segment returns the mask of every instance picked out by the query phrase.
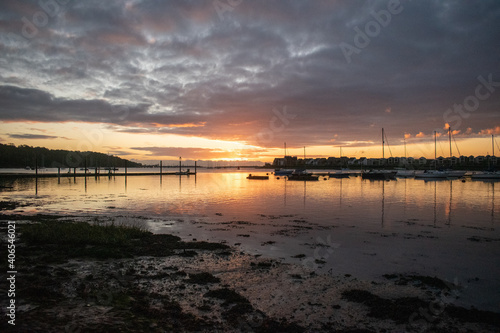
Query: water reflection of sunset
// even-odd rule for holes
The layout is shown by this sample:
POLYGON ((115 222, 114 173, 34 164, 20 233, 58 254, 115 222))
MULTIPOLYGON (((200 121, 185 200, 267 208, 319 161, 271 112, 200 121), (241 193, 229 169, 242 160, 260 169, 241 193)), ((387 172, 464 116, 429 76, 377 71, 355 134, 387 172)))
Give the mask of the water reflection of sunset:
MULTIPOLYGON (((498 212, 500 205, 495 206, 495 183, 472 181, 462 182, 457 180, 427 181, 405 179, 389 182, 363 181, 359 178, 322 180, 314 183, 292 182, 272 177, 269 181, 248 181, 247 172, 235 172, 202 172, 190 177, 163 176, 160 183, 160 176, 129 176, 125 184, 125 177, 95 177, 77 178, 61 177, 60 184, 53 178, 39 179, 37 201, 47 199, 40 211, 81 210, 89 209, 94 212, 109 213, 106 207, 113 206, 112 213, 120 211, 136 214, 171 215, 185 214, 190 215, 211 214, 224 210, 228 215, 251 219, 257 214, 310 214, 324 223, 329 223, 332 216, 356 220, 360 223, 376 223, 383 204, 385 220, 403 219, 407 216, 417 216, 424 221, 434 221, 434 207, 438 221, 456 220, 461 223, 489 224, 498 212)), ((19 189, 18 195, 34 195, 33 180, 20 180, 14 183, 19 189)))
MULTIPOLYGON (((389 272, 417 272, 445 277, 457 274, 478 276, 484 283, 470 287, 463 299, 475 299, 473 295, 482 295, 481 304, 487 308, 493 308, 493 297, 487 296, 495 288, 500 271, 497 263, 500 257, 495 241, 500 238, 499 229, 494 227, 500 222, 500 206, 496 201, 500 197, 498 183, 454 180, 426 181, 415 179, 400 179, 396 181, 369 181, 356 177, 322 180, 314 182, 292 181, 271 176, 269 180, 246 180, 249 171, 202 171, 195 176, 153 176, 130 176, 73 178, 69 177, 39 179, 37 196, 33 179, 17 180, 9 183, 13 191, 0 192, 2 200, 17 201, 28 206, 16 208, 12 213, 33 215, 39 213, 72 216, 95 216, 118 223, 143 223, 155 233, 172 233, 189 240, 195 239, 236 244, 241 250, 257 255, 264 255, 283 260, 298 254, 314 255, 314 244, 325 239, 336 247, 322 269, 372 279, 389 272)), ((252 174, 266 174, 264 170, 251 170, 252 174)))

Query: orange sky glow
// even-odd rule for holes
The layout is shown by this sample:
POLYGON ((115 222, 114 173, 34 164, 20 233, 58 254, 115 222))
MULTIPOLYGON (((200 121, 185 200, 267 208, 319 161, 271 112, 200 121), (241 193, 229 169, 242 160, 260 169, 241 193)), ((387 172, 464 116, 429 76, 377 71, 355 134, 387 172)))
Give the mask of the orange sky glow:
POLYGON ((326 157, 342 155, 352 157, 382 157, 382 127, 386 136, 385 157, 403 155, 418 157, 434 158, 434 131, 438 140, 436 151, 439 156, 449 157, 448 128, 452 128, 452 155, 492 155, 491 135, 500 135, 500 44, 497 39, 500 28, 500 4, 494 1, 470 2, 401 1, 396 4, 388 22, 381 25, 374 13, 389 13, 385 2, 325 1, 229 1, 232 7, 222 12, 213 1, 103 1, 98 7, 84 1, 56 2, 58 11, 46 13, 50 8, 42 1, 3 0, 0 7, 0 143, 106 153, 141 162, 177 159, 269 162, 284 155, 284 142, 289 155, 303 157, 306 146, 306 157, 326 157), (47 16, 43 24, 31 18, 47 16), (364 31, 366 27, 377 28, 372 31, 364 31))

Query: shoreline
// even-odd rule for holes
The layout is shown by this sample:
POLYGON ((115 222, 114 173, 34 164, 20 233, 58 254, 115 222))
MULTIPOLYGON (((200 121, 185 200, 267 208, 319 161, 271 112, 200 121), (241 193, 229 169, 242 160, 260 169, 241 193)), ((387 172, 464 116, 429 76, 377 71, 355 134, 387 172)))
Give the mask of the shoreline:
MULTIPOLYGON (((18 242, 19 270, 18 280, 19 294, 17 328, 34 331, 81 331, 122 329, 132 332, 146 329, 153 332, 170 331, 198 332, 221 331, 280 332, 346 332, 357 329, 363 332, 429 332, 434 330, 454 332, 487 332, 500 328, 499 315, 492 312, 461 308, 453 305, 453 301, 460 293, 460 287, 432 277, 385 274, 383 282, 360 280, 348 274, 337 276, 316 273, 303 265, 292 264, 245 253, 221 243, 191 242, 182 241, 176 236, 161 234, 149 234, 133 241, 134 247, 113 245, 114 252, 108 252, 112 247, 104 246, 93 252, 97 245, 81 244, 72 252, 65 246, 50 243, 28 244, 22 238, 23 220, 35 221, 44 224, 59 223, 79 224, 67 217, 55 216, 18 216, 0 215, 2 231, 6 225, 5 221, 19 219, 17 223, 21 231, 18 242)), ((0 327, 7 329, 5 320, 0 327)), ((86 219, 92 224, 92 216, 86 219)))

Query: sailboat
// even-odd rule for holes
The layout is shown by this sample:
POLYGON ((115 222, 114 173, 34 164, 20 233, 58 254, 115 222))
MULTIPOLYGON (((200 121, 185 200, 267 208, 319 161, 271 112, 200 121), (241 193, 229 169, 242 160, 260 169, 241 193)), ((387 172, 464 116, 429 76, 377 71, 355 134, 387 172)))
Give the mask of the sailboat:
MULTIPOLYGON (((471 179, 478 180, 500 180, 500 171, 482 171, 484 172, 476 173, 476 172, 471 175, 471 179)), ((492 135, 492 157, 495 157, 495 144, 494 135, 492 135)), ((492 169, 494 168, 490 166, 491 170, 492 169)))
MULTIPOLYGON (((448 177, 448 173, 444 171, 433 169, 435 170, 426 170, 422 173, 419 173, 415 175, 416 180, 417 179, 444 179, 448 177)), ((435 130, 434 132, 435 150, 434 167, 436 167, 437 159, 437 151, 436 153, 437 147, 437 133, 435 130)))
MULTIPOLYGON (((396 177, 397 171, 385 170, 373 170, 373 169, 366 172, 366 171, 361 173, 362 179, 379 180, 392 180, 396 179, 396 177)), ((385 159, 385 153, 384 149, 385 139, 384 128, 382 128, 382 141, 383 159, 385 159)))
MULTIPOLYGON (((451 159, 450 161, 450 169, 447 170, 448 174, 448 177, 463 177, 466 173, 466 171, 460 170, 455 170, 451 169, 451 159)), ((453 155, 452 154, 452 142, 451 144, 452 135, 451 126, 448 127, 448 131, 450 150, 450 160, 453 155)), ((458 149, 458 145, 456 146, 459 154, 460 156, 460 152, 458 149)), ((455 142, 455 146, 456 144, 456 142, 454 138, 453 139, 455 142)))
MULTIPOLYGON (((445 179, 451 177, 463 177, 467 171, 457 170, 439 170, 433 169, 435 170, 426 170, 422 173, 415 174, 415 179, 445 179)), ((435 167, 437 159, 436 157, 437 137, 437 132, 434 130, 435 152, 435 156, 434 163, 435 167)), ((451 138, 451 127, 448 127, 449 140, 450 148, 450 157, 452 157, 451 138)))
MULTIPOLYGON (((292 169, 290 169, 276 168, 274 172, 274 175, 277 176, 287 176, 293 173, 294 170, 292 169)), ((286 164, 286 141, 284 144, 284 154, 285 166, 286 164)))
MULTIPOLYGON (((351 173, 350 169, 348 167, 344 168, 343 169, 341 164, 341 169, 338 171, 332 172, 328 172, 329 179, 330 178, 349 178, 351 173)), ((342 161, 342 147, 339 147, 340 151, 339 158, 340 161, 342 161)))
POLYGON ((500 180, 500 171, 486 171, 479 173, 475 173, 471 175, 471 179, 478 180, 500 180))
MULTIPOLYGON (((395 168, 397 171, 396 177, 406 178, 410 178, 415 176, 415 170, 410 170, 406 167, 404 168, 395 168)), ((404 138, 404 143, 405 161, 407 156, 406 151, 406 138, 404 138)))
POLYGON ((304 168, 302 169, 297 169, 295 170, 289 175, 287 177, 288 180, 311 181, 317 181, 319 178, 319 176, 308 172, 305 168, 306 164, 306 148, 304 145, 304 168))

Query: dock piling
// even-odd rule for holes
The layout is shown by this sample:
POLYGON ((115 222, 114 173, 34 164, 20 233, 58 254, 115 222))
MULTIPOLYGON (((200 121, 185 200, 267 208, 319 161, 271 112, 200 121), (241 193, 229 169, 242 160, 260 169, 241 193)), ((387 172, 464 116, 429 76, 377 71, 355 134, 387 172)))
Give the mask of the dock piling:
POLYGON ((38 192, 38 165, 37 156, 35 153, 35 193, 37 196, 38 192))

